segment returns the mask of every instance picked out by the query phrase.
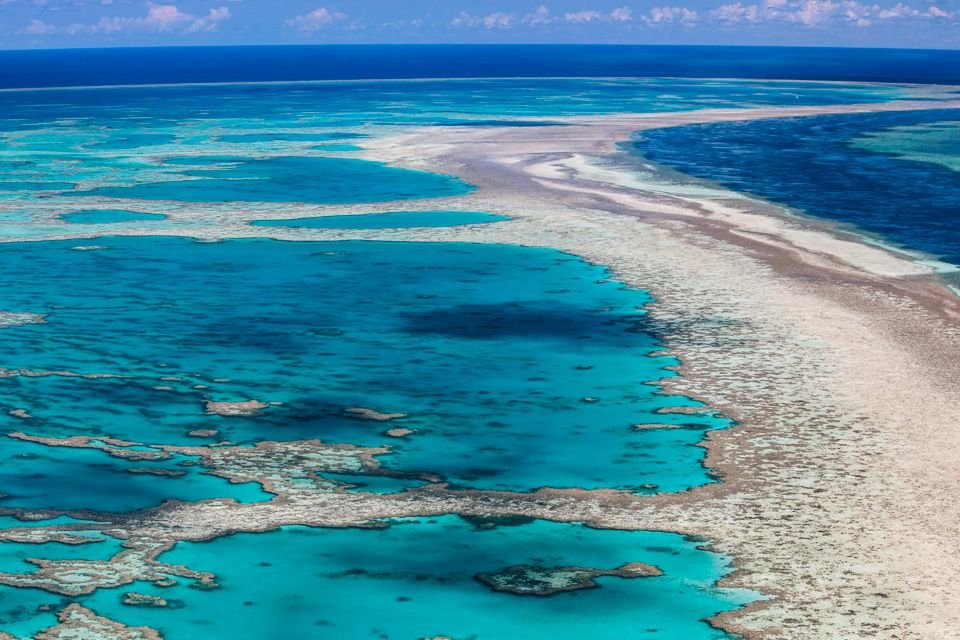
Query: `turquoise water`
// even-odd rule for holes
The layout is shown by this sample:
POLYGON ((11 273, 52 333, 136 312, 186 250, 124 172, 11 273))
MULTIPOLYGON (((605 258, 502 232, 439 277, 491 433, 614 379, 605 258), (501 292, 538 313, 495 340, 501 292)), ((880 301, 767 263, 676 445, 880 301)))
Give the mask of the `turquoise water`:
POLYGON ((253 220, 250 224, 254 226, 335 229, 376 229, 430 227, 443 227, 494 222, 509 219, 506 217, 480 212, 450 211, 426 211, 424 212, 391 212, 375 214, 346 215, 276 220, 253 220))
POLYGON ((88 210, 68 213, 59 216, 65 221, 78 224, 97 224, 136 221, 163 220, 168 216, 161 214, 156 214, 118 210, 88 210))
POLYGON ((131 186, 101 187, 80 194, 143 200, 175 200, 193 202, 222 202, 229 201, 326 203, 337 204, 462 195, 471 190, 469 186, 453 178, 424 172, 394 168, 382 163, 355 159, 293 156, 245 160, 215 169, 197 169, 184 171, 182 176, 189 179, 139 183, 131 186))
POLYGON ((300 133, 296 132, 274 133, 255 133, 233 134, 219 136, 220 142, 245 143, 288 141, 297 141, 320 142, 345 140, 366 137, 365 135, 353 132, 342 132, 332 131, 321 133, 300 133))
MULTIPOLYGON (((168 460, 133 461, 114 457, 95 449, 53 448, 40 444, 4 438, 0 442, 0 485, 2 492, 0 507, 11 508, 75 510, 93 508, 104 511, 127 511, 156 506, 167 500, 193 501, 226 496, 242 502, 268 501, 272 496, 253 483, 233 484, 224 479, 204 473, 203 467, 182 465, 190 457, 176 456, 168 460), (144 469, 158 469, 183 474, 175 476, 143 473, 144 469)), ((30 424, 4 425, 8 430, 26 429, 35 434, 52 435, 77 435, 79 431, 59 429, 55 418, 25 421, 30 424)), ((74 420, 85 418, 94 413, 98 404, 94 400, 78 412, 74 420)), ((96 393, 96 387, 87 387, 86 393, 96 393)), ((42 390, 35 388, 36 397, 42 396, 42 390)), ((110 415, 109 408, 98 415, 110 415)))
POLYGON ((851 147, 894 156, 900 159, 927 162, 960 172, 960 120, 947 119, 939 121, 895 126, 868 132, 851 140, 851 147))
MULTIPOLYGON (((101 541, 78 545, 74 545, 51 542, 32 545, 28 544, 0 543, 0 572, 9 573, 29 573, 37 568, 26 560, 30 558, 40 558, 48 560, 107 560, 123 550, 121 541, 111 538, 106 538, 101 541)), ((4 605, 0 604, 0 612, 4 605)))
POLYGON ((59 191, 72 189, 75 184, 67 182, 50 182, 28 181, 16 181, 4 180, 0 182, 0 191, 59 191))
MULTIPOLYGON (((553 638, 617 639, 627 637, 719 640, 728 636, 707 626, 700 620, 746 602, 748 593, 712 587, 716 579, 730 570, 725 558, 697 549, 697 543, 675 534, 602 530, 540 521, 481 529, 454 516, 393 523, 384 529, 310 529, 295 526, 268 534, 240 534, 206 543, 183 543, 160 559, 215 573, 222 588, 211 590, 190 589, 185 583, 168 589, 141 583, 80 599, 97 612, 130 623, 158 628, 166 639, 268 637, 404 639, 448 635, 454 638, 533 640, 553 638), (523 564, 612 569, 629 562, 644 562, 662 569, 664 576, 643 578, 599 577, 597 588, 540 597, 495 592, 475 579, 476 575, 523 564), (121 593, 129 591, 162 596, 177 608, 135 608, 119 604, 121 593), (282 620, 283 632, 278 636, 278 619, 282 620)), ((0 615, 26 600, 25 608, 38 601, 30 591, 0 602, 0 615)), ((41 624, 42 617, 10 624, 11 631, 30 632, 41 624)))
MULTIPOLYGON (((489 245, 360 242, 310 243, 247 239, 205 244, 177 238, 97 238, 101 251, 72 251, 75 242, 5 244, 0 249, 0 281, 6 309, 48 313, 46 323, 7 328, 0 343, 0 361, 14 369, 115 374, 124 378, 10 377, 0 389, 0 407, 28 409, 32 420, 0 415, 2 427, 55 436, 90 434, 148 443, 196 444, 186 433, 197 428, 218 428, 222 438, 241 443, 312 438, 365 445, 392 444, 382 463, 390 469, 437 472, 461 487, 526 490, 542 487, 619 487, 643 492, 681 490, 709 481, 698 445, 705 430, 730 424, 719 416, 658 413, 662 409, 699 406, 696 402, 645 383, 673 375, 674 358, 649 355, 662 347, 649 331, 643 308, 650 296, 607 279, 605 270, 552 250, 489 245), (231 401, 251 399, 282 403, 250 418, 205 415, 205 400, 231 401), (418 434, 398 441, 381 435, 386 425, 343 415, 351 406, 409 415, 388 425, 417 428, 418 434), (636 431, 632 424, 673 423, 683 428, 636 431)), ((88 490, 105 510, 129 508, 131 499, 122 491, 113 496, 102 480, 88 490)), ((0 440, 9 460, 40 445, 0 440)), ((188 477, 152 483, 162 492, 188 477)), ((76 455, 107 458, 99 452, 79 451, 76 455)))

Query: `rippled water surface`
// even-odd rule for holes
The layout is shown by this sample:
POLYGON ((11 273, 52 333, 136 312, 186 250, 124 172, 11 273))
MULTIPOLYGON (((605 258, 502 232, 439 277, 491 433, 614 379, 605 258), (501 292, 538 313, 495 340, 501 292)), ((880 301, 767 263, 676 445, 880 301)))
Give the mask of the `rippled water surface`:
POLYGON ((814 216, 842 222, 908 249, 918 250, 960 266, 960 182, 957 113, 951 109, 914 112, 862 114, 687 126, 644 132, 636 147, 648 158, 695 176, 715 181, 735 190, 754 194, 814 216))

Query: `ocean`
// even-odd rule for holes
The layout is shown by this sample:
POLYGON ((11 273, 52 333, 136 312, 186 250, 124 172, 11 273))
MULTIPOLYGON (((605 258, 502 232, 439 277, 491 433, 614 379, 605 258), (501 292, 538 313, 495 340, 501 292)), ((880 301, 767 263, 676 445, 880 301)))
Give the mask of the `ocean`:
POLYGON ((634 77, 740 78, 960 84, 960 52, 945 50, 853 49, 802 47, 591 45, 305 45, 297 46, 248 46, 0 51, 0 88, 153 84, 433 78, 634 77))
POLYGON ((935 110, 917 112, 828 116, 668 128, 642 133, 634 147, 644 158, 706 180, 786 206, 798 213, 841 223, 844 228, 934 260, 960 266, 960 118, 955 110, 935 110))
MULTIPOLYGON (((282 229, 393 229, 506 224, 510 216, 441 206, 476 189, 462 179, 365 159, 364 145, 412 125, 528 126, 564 116, 792 105, 877 104, 926 94, 902 83, 959 81, 956 52, 666 47, 530 47, 327 47, 241 47, 237 48, 0 52, 0 118, 0 237, 0 385, 0 487, 0 529, 54 532, 53 540, 0 544, 0 630, 26 638, 55 623, 57 610, 76 602, 122 624, 151 626, 169 640, 209 637, 420 638, 644 638, 715 640, 730 637, 704 620, 756 600, 759 594, 718 586, 734 560, 709 549, 708 541, 675 533, 593 529, 583 524, 449 514, 363 519, 338 528, 309 527, 320 505, 400 504, 405 497, 443 491, 477 497, 555 489, 612 489, 639 495, 681 492, 720 481, 703 465, 705 433, 733 426, 729 417, 664 387, 679 367, 647 316, 651 293, 626 286, 605 269, 554 249, 454 242, 290 241, 253 237, 200 241, 182 235, 240 225, 256 234, 282 229), (282 513, 283 526, 257 527, 262 513, 282 513), (384 213, 356 213, 378 202, 401 208, 384 213), (219 528, 208 538, 191 529, 213 521, 219 528), (630 573, 631 563, 650 565, 649 574, 630 573)), ((645 133, 637 149, 653 161, 870 232, 950 261, 957 258, 956 239, 930 222, 956 212, 955 125, 932 104, 929 112, 682 127, 645 133)))

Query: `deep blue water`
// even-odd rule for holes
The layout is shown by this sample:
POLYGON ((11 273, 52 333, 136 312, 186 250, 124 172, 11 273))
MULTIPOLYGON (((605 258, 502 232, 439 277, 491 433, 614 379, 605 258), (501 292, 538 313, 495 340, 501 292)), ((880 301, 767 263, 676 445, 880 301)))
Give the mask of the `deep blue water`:
MULTIPOLYGON (((751 193, 811 215, 846 223, 910 249, 919 250, 960 266, 960 172, 936 162, 916 160, 911 154, 896 153, 896 143, 889 146, 890 152, 873 151, 857 143, 868 134, 896 133, 899 127, 960 120, 957 110, 935 110, 922 112, 863 114, 685 126, 644 132, 635 146, 645 157, 691 175, 715 181, 737 191, 751 193)), ((931 145, 928 152, 931 159, 937 154, 947 163, 951 148, 948 144, 939 149, 931 145)))
POLYGON ((334 80, 391 78, 552 77, 722 77, 960 84, 960 51, 872 49, 619 45, 384 45, 328 46, 247 46, 7 51, 0 52, 0 87, 31 87, 307 80, 334 80))
POLYGON ((195 137, 207 132, 174 129, 177 124, 206 125, 221 121, 207 136, 214 142, 253 145, 271 142, 304 143, 348 139, 362 146, 363 136, 343 129, 374 124, 508 124, 504 117, 517 118, 515 126, 530 126, 530 121, 522 118, 589 114, 657 112, 718 107, 843 104, 884 102, 905 95, 904 88, 888 85, 831 84, 805 81, 742 81, 721 79, 702 81, 678 78, 557 78, 532 81, 518 78, 462 80, 370 81, 288 84, 181 85, 152 87, 116 87, 88 90, 58 89, 0 92, 0 131, 59 129, 68 139, 48 140, 46 151, 62 151, 78 132, 77 127, 96 120, 104 129, 86 131, 88 139, 76 140, 101 155, 105 146, 136 150, 133 140, 142 140, 139 150, 155 148, 173 137, 181 151, 196 144, 195 137), (301 129, 321 126, 325 131, 305 131, 301 129))

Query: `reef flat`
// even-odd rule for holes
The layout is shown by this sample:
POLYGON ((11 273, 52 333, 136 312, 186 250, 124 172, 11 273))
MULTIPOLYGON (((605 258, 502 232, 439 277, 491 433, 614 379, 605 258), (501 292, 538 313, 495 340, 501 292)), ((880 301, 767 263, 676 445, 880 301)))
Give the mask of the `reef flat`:
POLYGON ((130 203, 107 193, 37 199, 19 241, 3 244, 0 274, 12 313, 43 322, 11 322, 2 344, 7 474, 1 546, 19 551, 0 570, 2 629, 16 637, 191 638, 202 628, 217 638, 267 632, 271 611, 317 637, 623 637, 626 629, 650 638, 748 638, 951 637, 957 567, 948 560, 958 514, 948 494, 958 470, 950 452, 957 345, 956 303, 930 266, 739 194, 690 190, 656 168, 640 175, 616 146, 638 130, 690 123, 925 108, 921 102, 710 110, 679 113, 552 118, 549 126, 411 126, 357 140, 364 157, 432 177, 420 199, 402 193, 378 203, 150 201, 166 220, 99 231, 49 223, 67 200, 116 210, 130 203), (251 226, 249 222, 401 212, 480 211, 507 218, 474 224, 385 228, 251 226), (129 478, 129 493, 106 481, 38 492, 47 479, 29 476, 45 458, 72 478, 129 478), (435 185, 454 190, 432 198, 435 185))

